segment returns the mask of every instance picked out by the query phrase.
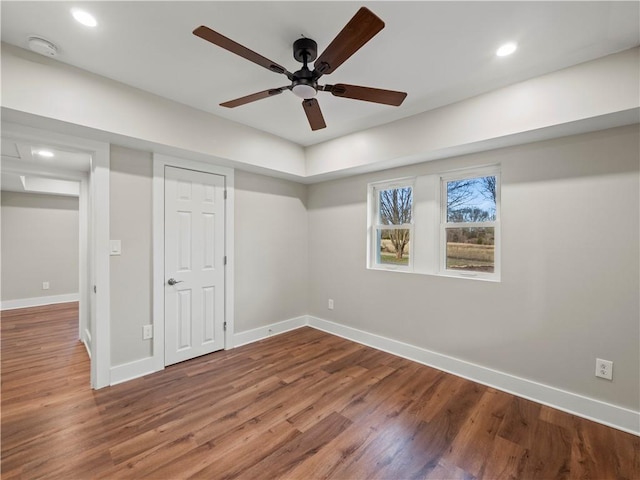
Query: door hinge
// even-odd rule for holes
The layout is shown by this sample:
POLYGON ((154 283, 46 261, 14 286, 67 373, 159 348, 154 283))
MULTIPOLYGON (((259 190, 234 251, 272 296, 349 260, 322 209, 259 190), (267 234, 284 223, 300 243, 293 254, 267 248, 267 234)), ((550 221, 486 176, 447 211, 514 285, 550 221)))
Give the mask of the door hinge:
POLYGON ((224 198, 226 201, 227 197, 227 191, 225 188, 224 193, 224 198))
POLYGON ((223 328, 225 332, 227 329, 227 323, 226 320, 223 324, 223 328))
POLYGON ((225 254, 223 261, 223 265, 227 265, 227 257, 225 254))

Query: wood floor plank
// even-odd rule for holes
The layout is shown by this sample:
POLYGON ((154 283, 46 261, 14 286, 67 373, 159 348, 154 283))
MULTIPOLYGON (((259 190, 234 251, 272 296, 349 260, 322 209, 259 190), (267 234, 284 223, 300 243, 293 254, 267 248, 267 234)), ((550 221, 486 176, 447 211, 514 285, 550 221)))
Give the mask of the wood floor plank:
POLYGON ((281 384, 281 388, 259 394, 256 398, 240 408, 232 412, 232 415, 228 415, 215 422, 209 421, 194 429, 194 433, 198 443, 205 443, 230 430, 236 425, 241 424, 253 418, 260 418, 261 415, 272 410, 274 405, 280 405, 286 403, 296 392, 303 391, 326 376, 321 372, 315 372, 314 374, 303 377, 291 384, 281 384), (226 422, 230 426, 225 426, 226 422))
POLYGON ((144 451, 109 469, 96 477, 101 479, 108 480, 115 478, 122 480, 129 479, 134 480, 141 477, 151 471, 155 470, 160 466, 166 464, 168 459, 173 459, 178 458, 187 453, 196 449, 198 446, 190 433, 181 437, 175 438, 144 451))
POLYGON ((306 407, 287 420, 302 431, 306 431, 319 421, 335 412, 340 411, 354 398, 363 393, 389 375, 393 373, 392 369, 382 366, 372 371, 368 371, 356 365, 352 367, 343 369, 340 373, 336 372, 330 377, 335 380, 329 394, 325 386, 322 392, 316 391, 312 402, 306 402, 306 407), (355 372, 355 375, 350 372, 355 372))
POLYGON ((456 397, 452 397, 439 413, 430 421, 423 424, 424 428, 419 428, 414 435, 405 441, 401 453, 408 458, 404 464, 399 464, 394 458, 386 469, 392 476, 407 474, 412 477, 420 477, 428 475, 451 446, 454 439, 458 436, 468 417, 485 392, 486 387, 465 381, 464 385, 459 389, 456 397), (411 452, 412 457, 408 457, 411 452))
POLYGON ((492 389, 488 389, 468 417, 443 458, 447 465, 458 467, 463 471, 477 477, 481 476, 483 466, 493 447, 496 435, 511 400, 509 395, 492 389))
POLYGON ((429 479, 639 479, 640 465, 640 438, 539 404, 310 328, 302 328, 247 345, 173 365, 160 372, 95 392, 89 388, 89 358, 77 335, 77 303, 1 312, 2 397, 1 462, 2 479, 68 478, 73 479, 256 479, 429 479))
POLYGON ((522 475, 527 478, 547 478, 562 479, 569 478, 570 470, 571 446, 571 437, 569 432, 564 428, 541 420, 536 422, 535 437, 536 448, 531 450, 522 475))
POLYGON ((339 435, 320 448, 316 454, 310 457, 307 461, 299 463, 298 465, 282 476, 283 479, 292 480, 315 478, 346 478, 336 473, 352 462, 355 455, 364 450, 371 440, 377 436, 377 431, 368 427, 363 427, 356 424, 351 424, 339 435))
MULTIPOLYGON (((489 480, 495 479, 516 480, 523 478, 524 467, 528 459, 529 451, 522 446, 514 443, 501 437, 497 436, 494 440, 491 450, 487 456, 483 469, 481 478, 489 480)), ((579 476, 573 478, 584 478, 579 476)))
POLYGON ((187 409, 182 406, 167 406, 164 412, 144 424, 135 424, 128 432, 119 434, 120 440, 116 446, 111 449, 111 454, 118 463, 148 448, 152 448, 167 441, 172 436, 182 436, 188 432, 192 432, 204 423, 217 421, 222 422, 227 421, 228 425, 232 424, 231 420, 238 415, 239 411, 249 405, 263 392, 272 392, 279 382, 277 378, 271 377, 248 389, 237 392, 219 404, 207 401, 192 402, 187 409), (208 417, 202 416, 202 408, 208 408, 210 413, 208 417), (210 408, 215 405, 215 409, 210 408))
MULTIPOLYGON (((440 460, 433 470, 426 475, 425 480, 476 480, 477 477, 462 469, 453 465, 448 464, 445 460, 440 460)), ((501 477, 492 477, 496 479, 501 477)))
POLYGON ((506 413, 499 431, 498 435, 517 444, 523 445, 527 448, 534 446, 536 438, 535 433, 537 423, 539 420, 542 405, 536 403, 528 400, 516 397, 512 397, 510 406, 506 413))
MULTIPOLYGON (((192 478, 212 479, 250 478, 245 475, 246 471, 279 449, 294 442, 301 432, 287 422, 279 421, 274 427, 266 429, 260 429, 245 441, 237 442, 227 446, 223 451, 227 453, 216 457, 215 462, 210 462, 206 467, 201 469, 192 478)), ((212 444, 208 443, 204 445, 210 448, 212 444)))
POLYGON ((267 471, 272 478, 280 478, 297 465, 315 454, 323 446, 347 428, 353 422, 336 412, 335 412, 316 423, 313 427, 297 436, 292 442, 287 443, 259 462, 252 467, 242 472, 243 478, 259 478, 267 471))

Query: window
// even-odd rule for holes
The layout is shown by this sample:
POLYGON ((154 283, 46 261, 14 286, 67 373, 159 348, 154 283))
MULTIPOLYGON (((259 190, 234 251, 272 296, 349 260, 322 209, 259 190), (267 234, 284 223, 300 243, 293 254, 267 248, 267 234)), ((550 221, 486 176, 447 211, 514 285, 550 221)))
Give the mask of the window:
POLYGON ((443 176, 441 182, 441 270, 447 274, 484 278, 498 278, 499 218, 499 172, 485 170, 464 175, 452 176, 443 176))
POLYGON ((433 275, 441 275, 490 280, 500 280, 500 174, 499 165, 447 174, 433 174, 391 181, 369 184, 368 207, 367 268, 393 270, 433 275))
POLYGON ((411 241, 413 236, 413 186, 410 181, 403 182, 386 182, 382 184, 370 185, 370 208, 371 216, 370 221, 369 252, 370 266, 395 270, 409 270, 412 265, 411 241))

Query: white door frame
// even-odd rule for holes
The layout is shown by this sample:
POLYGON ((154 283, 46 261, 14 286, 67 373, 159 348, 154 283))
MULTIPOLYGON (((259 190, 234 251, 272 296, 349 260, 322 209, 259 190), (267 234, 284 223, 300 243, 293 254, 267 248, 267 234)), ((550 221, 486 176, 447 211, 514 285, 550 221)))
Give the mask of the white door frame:
POLYGON ((110 288, 109 265, 109 162, 110 149, 109 144, 12 123, 2 123, 2 136, 17 141, 35 143, 42 143, 63 148, 73 148, 88 152, 93 158, 90 173, 52 168, 33 167, 18 165, 14 162, 4 161, 2 170, 45 175, 56 178, 80 181, 79 217, 79 336, 86 346, 91 359, 91 386, 96 389, 108 386, 110 382, 110 288), (95 302, 95 316, 91 316, 89 310, 92 295, 95 302), (94 283, 99 292, 94 295, 93 288, 94 283), (90 323, 91 335, 85 327, 90 323))
POLYGON ((158 154, 154 154, 153 161, 153 264, 153 355, 154 372, 164 369, 165 340, 164 335, 165 324, 164 301, 165 284, 164 257, 164 237, 165 233, 164 216, 164 196, 165 166, 169 166, 225 176, 225 187, 227 194, 225 206, 225 254, 227 258, 227 263, 225 273, 225 319, 227 326, 225 333, 225 349, 233 348, 234 316, 234 172, 232 168, 222 167, 206 163, 158 154))

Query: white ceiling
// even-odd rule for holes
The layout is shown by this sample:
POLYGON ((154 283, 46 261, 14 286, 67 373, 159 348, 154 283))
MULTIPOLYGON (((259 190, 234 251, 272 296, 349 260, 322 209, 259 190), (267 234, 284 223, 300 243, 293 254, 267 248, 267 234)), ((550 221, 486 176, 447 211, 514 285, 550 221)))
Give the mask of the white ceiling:
POLYGON ((77 196, 79 195, 79 185, 78 181, 68 179, 64 176, 78 177, 83 172, 88 172, 91 165, 91 157, 90 153, 44 143, 35 143, 13 138, 3 135, 0 143, 2 158, 2 173, 0 177, 0 187, 2 191, 6 191, 77 196), (49 151, 53 156, 47 157, 38 154, 43 150, 49 151))
POLYGON ((2 41, 26 48, 28 36, 37 35, 54 42, 59 48, 58 60, 205 111, 274 134, 306 146, 452 103, 493 89, 639 45, 639 2, 270 2, 148 2, 30 2, 1 1, 2 41), (335 72, 320 83, 347 83, 409 92, 404 104, 399 108, 333 97, 327 92, 319 92, 319 100, 328 128, 311 132, 299 100, 291 92, 232 109, 220 108, 219 103, 252 93, 289 84, 288 80, 192 35, 192 29, 203 24, 295 72, 300 65, 292 58, 291 43, 302 35, 317 40, 320 53, 356 12, 364 4, 385 21, 386 27, 335 72), (95 15, 99 23, 94 30, 76 23, 70 15, 70 8, 80 6, 95 15), (493 52, 505 41, 517 41, 520 49, 511 57, 497 58, 493 52))

